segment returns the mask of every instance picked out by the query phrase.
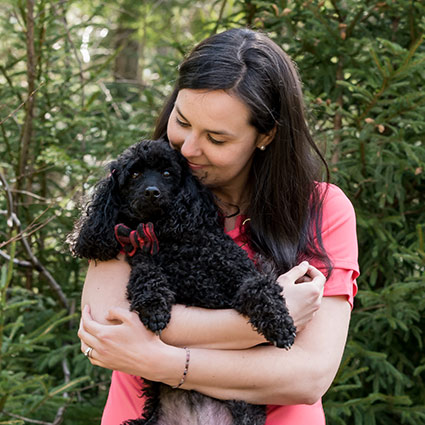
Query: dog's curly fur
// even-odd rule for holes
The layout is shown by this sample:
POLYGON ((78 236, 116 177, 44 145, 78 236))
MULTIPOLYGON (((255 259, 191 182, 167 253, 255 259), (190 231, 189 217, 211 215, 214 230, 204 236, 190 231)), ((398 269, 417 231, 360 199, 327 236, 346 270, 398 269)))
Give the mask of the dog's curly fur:
MULTIPOLYGON (((274 274, 265 268, 259 272, 243 250, 223 231, 223 223, 211 193, 192 175, 184 157, 170 147, 166 141, 148 141, 144 140, 130 147, 115 161, 110 164, 110 175, 98 183, 93 196, 70 238, 72 252, 79 257, 103 261, 116 258, 121 249, 114 233, 114 225, 120 222, 135 230, 139 223, 152 222, 159 242, 159 252, 153 255, 138 250, 134 256, 126 258, 132 268, 127 290, 127 295, 132 311, 136 311, 146 327, 157 334, 168 325, 172 304, 181 304, 215 309, 232 308, 248 318, 253 327, 278 347, 289 348, 294 341, 295 329, 274 274)), ((126 422, 127 425, 184 423, 261 425, 265 420, 265 408, 238 401, 219 401, 193 391, 178 390, 159 383, 146 382, 145 393, 147 400, 142 418, 126 422), (187 412, 178 413, 170 405, 187 412), (190 421, 198 415, 203 419, 190 421)))

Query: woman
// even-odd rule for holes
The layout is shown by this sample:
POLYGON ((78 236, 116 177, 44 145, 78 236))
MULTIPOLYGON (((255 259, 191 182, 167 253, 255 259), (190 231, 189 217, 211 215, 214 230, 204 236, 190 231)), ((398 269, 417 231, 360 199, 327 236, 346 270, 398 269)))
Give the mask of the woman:
POLYGON ((321 398, 328 389, 337 371, 345 345, 358 270, 354 210, 345 195, 335 186, 317 182, 320 161, 324 162, 306 127, 299 77, 292 63, 282 50, 265 35, 246 29, 233 29, 214 36, 200 43, 181 64, 177 84, 158 121, 154 137, 166 136, 171 145, 186 157, 193 171, 215 194, 225 217, 225 231, 250 254, 257 252, 273 260, 281 275, 277 281, 283 286, 289 310, 298 328, 295 344, 288 352, 269 345, 246 323, 246 319, 231 310, 216 311, 174 306, 170 323, 160 338, 147 331, 134 313, 129 312, 124 293, 130 269, 123 259, 90 266, 83 293, 83 315, 79 333, 84 353, 89 347, 91 364, 115 370, 101 425, 114 425, 139 416, 141 408, 139 376, 189 390, 195 390, 220 399, 241 399, 253 403, 268 405, 267 425, 282 424, 325 424, 321 398), (185 346, 191 347, 190 363, 187 360, 185 346))

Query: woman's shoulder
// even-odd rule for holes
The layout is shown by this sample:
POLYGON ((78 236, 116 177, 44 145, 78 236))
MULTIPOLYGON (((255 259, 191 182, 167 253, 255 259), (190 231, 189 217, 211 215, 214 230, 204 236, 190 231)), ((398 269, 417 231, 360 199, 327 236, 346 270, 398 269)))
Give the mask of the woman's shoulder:
POLYGON ((354 208, 352 203, 348 196, 344 192, 341 188, 334 184, 325 182, 317 182, 316 188, 323 200, 323 216, 325 217, 329 214, 345 214, 354 215, 354 208))
POLYGON ((357 245, 356 218, 353 205, 345 193, 337 186, 333 184, 319 183, 317 188, 323 196, 321 230, 321 235, 324 247, 335 267, 348 268, 358 270, 357 259, 358 250, 357 245))

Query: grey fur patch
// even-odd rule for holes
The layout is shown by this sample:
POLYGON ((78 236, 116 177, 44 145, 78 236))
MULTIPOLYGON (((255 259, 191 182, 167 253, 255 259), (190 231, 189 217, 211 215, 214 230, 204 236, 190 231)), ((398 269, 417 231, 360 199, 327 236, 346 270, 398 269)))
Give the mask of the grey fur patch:
POLYGON ((161 391, 161 409, 158 416, 158 425, 233 425, 233 418, 229 410, 226 405, 219 401, 203 395, 197 392, 173 389, 162 386, 161 391))

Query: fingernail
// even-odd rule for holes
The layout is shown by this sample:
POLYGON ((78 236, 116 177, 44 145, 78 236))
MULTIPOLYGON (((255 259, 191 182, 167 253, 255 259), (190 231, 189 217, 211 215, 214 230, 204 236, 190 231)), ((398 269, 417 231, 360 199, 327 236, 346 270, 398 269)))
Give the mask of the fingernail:
POLYGON ((309 265, 309 262, 308 261, 304 261, 300 264, 303 265, 309 265))

